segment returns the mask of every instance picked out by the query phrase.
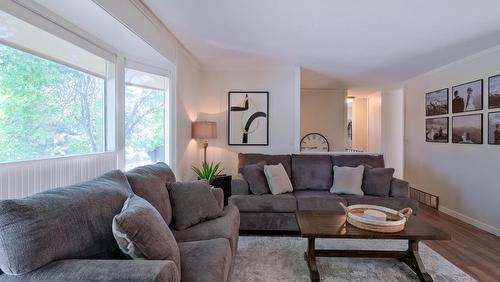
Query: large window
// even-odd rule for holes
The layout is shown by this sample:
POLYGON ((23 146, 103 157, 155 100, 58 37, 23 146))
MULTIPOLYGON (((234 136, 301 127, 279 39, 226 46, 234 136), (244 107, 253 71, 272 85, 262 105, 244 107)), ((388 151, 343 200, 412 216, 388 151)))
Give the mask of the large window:
POLYGON ((107 61, 29 24, 2 12, 0 16, 1 33, 0 40, 0 162, 37 159, 100 152, 106 151, 105 132, 106 71, 107 61))
POLYGON ((126 68, 125 73, 125 146, 126 169, 137 166, 161 161, 165 161, 167 153, 166 138, 165 134, 167 125, 166 112, 168 108, 168 101, 167 97, 168 89, 168 78, 166 77, 126 68))

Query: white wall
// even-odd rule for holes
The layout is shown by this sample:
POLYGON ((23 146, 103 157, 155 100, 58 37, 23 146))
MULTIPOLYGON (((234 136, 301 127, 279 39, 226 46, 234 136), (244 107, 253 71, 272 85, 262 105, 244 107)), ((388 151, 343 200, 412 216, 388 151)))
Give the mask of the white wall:
POLYGON ((368 118, 367 113, 368 105, 367 98, 358 98, 353 101, 352 106, 352 148, 354 149, 366 151, 368 150, 368 135, 367 137, 368 129, 368 118))
POLYGON ((328 140, 330 147, 330 151, 344 151, 345 147, 345 133, 346 113, 346 105, 345 100, 346 94, 346 90, 337 90, 333 89, 329 90, 313 89, 301 89, 301 124, 300 128, 301 132, 301 138, 310 133, 318 133, 323 135, 328 140))
POLYGON ((191 137, 191 122, 196 120, 199 108, 199 101, 201 77, 201 72, 188 54, 182 50, 178 55, 177 69, 176 110, 176 132, 174 136, 175 140, 176 172, 176 177, 181 180, 188 180, 194 177, 191 167, 196 161, 198 156, 197 144, 191 137))
MULTIPOLYGON (((207 70, 202 72, 201 94, 199 98, 199 107, 200 113, 197 120, 217 121, 217 139, 210 140, 207 154, 207 162, 221 162, 225 173, 237 175, 237 152, 248 152, 278 154, 287 154, 299 151, 298 150, 300 116, 298 108, 300 101, 300 70, 296 68, 273 68, 269 69, 233 70, 207 70), (269 146, 227 146, 227 108, 228 92, 232 90, 240 90, 269 91, 269 146)), ((202 160, 201 142, 197 142, 199 147, 198 162, 202 160)))
MULTIPOLYGON (((405 84, 405 154, 405 178, 414 187, 440 196, 441 210, 500 236, 500 180, 499 176, 500 160, 500 147, 486 144, 481 145, 447 144, 429 143, 425 142, 425 93, 438 89, 449 87, 478 79, 484 79, 484 105, 487 105, 487 77, 500 73, 500 47, 495 50, 489 50, 409 80, 405 84)), ((486 115, 490 110, 484 110, 477 113, 484 113, 484 129, 487 124, 486 115)), ((485 131, 483 140, 487 140, 487 132, 485 131)))
POLYGON ((386 167, 390 167, 395 168, 395 172, 394 176, 398 178, 403 178, 404 172, 403 153, 404 155, 404 93, 403 89, 388 89, 386 90, 382 90, 381 95, 382 100, 381 109, 381 145, 384 156, 386 167))
POLYGON ((381 111, 382 101, 380 92, 376 92, 368 96, 367 100, 368 120, 368 152, 381 152, 381 111))

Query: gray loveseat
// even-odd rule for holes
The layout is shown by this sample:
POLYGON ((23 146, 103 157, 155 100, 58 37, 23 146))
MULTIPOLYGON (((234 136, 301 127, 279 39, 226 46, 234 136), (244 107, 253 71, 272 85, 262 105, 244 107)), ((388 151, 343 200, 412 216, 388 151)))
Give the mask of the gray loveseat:
POLYGON ((233 205, 239 208, 241 220, 240 230, 251 231, 299 231, 295 216, 296 210, 327 210, 343 212, 339 202, 349 205, 358 204, 372 204, 384 206, 397 210, 407 207, 412 208, 416 214, 417 206, 416 201, 409 198, 409 187, 406 181, 393 178, 391 182, 390 192, 387 197, 373 196, 341 195, 329 193, 329 191, 333 183, 333 166, 349 166, 368 165, 375 168, 384 167, 384 160, 382 155, 357 154, 323 154, 305 155, 299 154, 287 155, 239 154, 239 172, 243 166, 264 161, 268 164, 272 165, 281 163, 284 167, 291 180, 294 192, 277 195, 268 194, 260 195, 252 195, 245 179, 237 178, 232 181, 232 195, 229 199, 229 205, 233 205))
MULTIPOLYGON (((172 231, 178 243, 181 256, 181 271, 178 270, 173 261, 128 260, 121 254, 112 233, 112 221, 114 216, 119 213, 129 194, 134 193, 147 200, 157 209, 169 225, 173 220, 166 183, 176 180, 174 174, 166 164, 160 163, 154 165, 139 167, 125 174, 118 170, 109 172, 96 179, 67 187, 58 188, 20 199, 0 201, 0 267, 4 273, 0 275, 0 281, 226 281, 230 279, 238 242, 239 213, 237 208, 233 206, 224 207, 223 217, 201 223, 182 231, 172 231)), ((223 202, 222 189, 212 190, 221 206, 223 202)))

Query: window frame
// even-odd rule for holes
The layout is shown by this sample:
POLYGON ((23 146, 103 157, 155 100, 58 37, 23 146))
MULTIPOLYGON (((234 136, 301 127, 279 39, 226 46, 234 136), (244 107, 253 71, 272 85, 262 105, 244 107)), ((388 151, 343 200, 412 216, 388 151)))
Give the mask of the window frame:
MULTIPOLYGON (((128 85, 143 88, 162 91, 164 92, 164 124, 163 128, 164 132, 164 149, 165 153, 164 158, 164 162, 171 166, 174 166, 173 139, 173 131, 174 127, 172 126, 174 114, 174 109, 172 101, 172 71, 145 63, 140 63, 130 58, 125 58, 125 61, 123 71, 123 78, 125 78, 125 73, 126 69, 130 69, 156 75, 165 77, 167 81, 164 89, 160 89, 153 87, 145 86, 132 83, 127 83, 124 79, 123 95, 125 95, 125 87, 128 85)), ((119 168, 126 168, 125 157, 125 150, 123 150, 123 162, 119 168)), ((124 134, 124 147, 125 145, 125 140, 126 136, 124 134)), ((123 114, 123 119, 126 117, 123 114)))
MULTIPOLYGON (((176 141, 174 137, 177 131, 176 116, 176 92, 177 66, 164 56, 166 62, 159 66, 155 61, 147 60, 124 53, 69 22, 65 19, 35 2, 22 2, 16 0, 0 1, 0 10, 13 16, 93 54, 107 61, 105 85, 105 145, 106 151, 75 155, 57 156, 37 159, 21 160, 0 163, 0 167, 16 167, 25 163, 38 163, 46 160, 78 158, 95 155, 114 155, 116 162, 116 169, 125 169, 125 142, 124 129, 125 107, 124 103, 125 93, 125 84, 124 79, 126 67, 167 77, 168 81, 168 91, 164 92, 168 96, 165 102, 169 104, 165 109, 165 118, 169 118, 165 123, 165 144, 168 148, 165 160, 174 171, 176 171, 176 141)), ((14 48, 34 54, 31 50, 14 47, 14 48)), ((45 56, 39 56, 55 62, 62 63, 45 56)), ((142 40, 141 36, 130 30, 142 40)), ((62 64, 68 66, 67 62, 62 64)))
POLYGON ((72 69, 104 80, 104 88, 103 99, 104 107, 103 111, 104 117, 103 133, 104 139, 104 150, 99 152, 90 152, 78 154, 72 154, 57 156, 49 156, 41 158, 32 158, 21 160, 15 160, 1 161, 0 165, 7 165, 12 164, 43 161, 48 160, 114 153, 116 149, 116 136, 115 132, 116 114, 111 115, 108 113, 115 113, 116 89, 115 81, 117 55, 103 49, 91 41, 79 35, 80 30, 74 31, 66 28, 50 18, 27 6, 26 3, 21 3, 9 1, 3 1, 0 5, 0 11, 5 13, 52 35, 94 55, 104 60, 106 64, 106 75, 99 74, 78 66, 34 50, 0 38, 0 43, 6 46, 72 69))

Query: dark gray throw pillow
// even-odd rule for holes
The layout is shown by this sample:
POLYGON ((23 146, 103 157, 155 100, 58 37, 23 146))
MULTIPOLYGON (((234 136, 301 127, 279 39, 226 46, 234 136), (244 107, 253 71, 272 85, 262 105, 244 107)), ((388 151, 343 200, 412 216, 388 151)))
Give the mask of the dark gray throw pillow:
POLYGON ((394 168, 374 168, 365 164, 365 169, 363 179, 362 189, 365 195, 377 196, 381 196, 385 197, 389 196, 391 184, 394 172, 394 168))
POLYGON ((173 218, 176 230, 184 230, 196 224, 204 221, 222 216, 223 210, 212 193, 210 185, 208 185, 206 181, 200 180, 201 181, 178 182, 168 183, 167 186, 169 193, 173 214, 173 218))
POLYGON ((113 234, 121 251, 127 256, 133 259, 166 260, 172 260, 180 271, 180 252, 176 241, 171 231, 161 215, 151 204, 142 198, 136 195, 131 195, 125 202, 122 211, 114 217, 112 225, 113 234))
POLYGON ((258 195, 267 194, 270 192, 267 180, 264 171, 264 167, 266 164, 265 160, 255 164, 248 165, 241 168, 241 173, 246 181, 248 182, 249 188, 253 194, 258 195))

